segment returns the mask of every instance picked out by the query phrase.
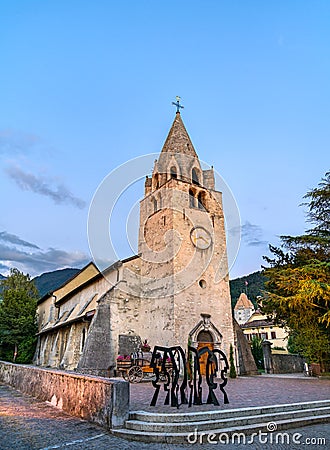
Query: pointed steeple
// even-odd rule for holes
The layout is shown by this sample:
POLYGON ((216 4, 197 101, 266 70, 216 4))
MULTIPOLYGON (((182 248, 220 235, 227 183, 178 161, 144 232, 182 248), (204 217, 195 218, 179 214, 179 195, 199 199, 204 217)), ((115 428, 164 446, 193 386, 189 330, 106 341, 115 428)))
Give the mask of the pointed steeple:
POLYGON ((162 149, 161 153, 183 154, 194 158, 198 158, 196 152, 186 129, 182 120, 180 112, 177 112, 171 128, 162 149))
POLYGON ((171 179, 175 179, 179 182, 192 183, 195 187, 198 186, 214 190, 215 186, 213 168, 209 169, 203 170, 196 152, 182 120, 179 108, 183 108, 177 97, 177 102, 173 104, 178 108, 173 122, 158 159, 155 162, 151 179, 147 177, 145 183, 145 195, 148 195, 161 187, 171 179))

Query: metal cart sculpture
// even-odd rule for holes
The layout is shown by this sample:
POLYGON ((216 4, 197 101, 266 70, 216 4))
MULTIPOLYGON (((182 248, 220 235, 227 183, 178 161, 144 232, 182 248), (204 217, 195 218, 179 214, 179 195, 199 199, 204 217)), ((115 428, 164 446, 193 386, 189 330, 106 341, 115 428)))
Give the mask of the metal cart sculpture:
MULTIPOLYGON (((120 372, 123 378, 131 383, 138 383, 146 379, 151 379, 155 376, 154 369, 150 364, 153 354, 150 352, 144 352, 136 352, 128 356, 119 356, 117 359, 117 372, 120 372)), ((155 356, 155 364, 159 371, 160 381, 167 381, 167 376, 171 376, 172 366, 169 360, 163 362, 163 361, 159 354, 157 359, 155 356)))

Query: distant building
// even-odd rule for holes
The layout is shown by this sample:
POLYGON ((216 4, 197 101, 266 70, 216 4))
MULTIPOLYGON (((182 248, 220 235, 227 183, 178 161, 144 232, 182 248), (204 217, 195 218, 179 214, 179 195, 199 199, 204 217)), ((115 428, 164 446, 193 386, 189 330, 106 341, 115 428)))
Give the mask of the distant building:
POLYGON ((287 350, 288 338, 288 333, 285 329, 274 324, 274 321, 270 319, 265 315, 258 309, 251 316, 244 324, 240 325, 243 332, 250 342, 254 337, 258 337, 264 340, 266 340, 272 343, 272 348, 276 347, 281 348, 287 350))
POLYGON ((246 323, 251 316, 255 311, 254 304, 250 301, 245 293, 241 293, 239 298, 235 306, 234 311, 234 316, 239 325, 246 323))

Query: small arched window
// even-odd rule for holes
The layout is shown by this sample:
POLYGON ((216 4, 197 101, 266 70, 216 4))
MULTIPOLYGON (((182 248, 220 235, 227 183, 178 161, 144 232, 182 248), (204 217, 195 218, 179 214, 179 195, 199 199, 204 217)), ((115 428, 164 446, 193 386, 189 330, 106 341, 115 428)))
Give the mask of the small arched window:
POLYGON ((192 183, 198 185, 200 184, 199 181, 198 173, 196 169, 194 167, 192 170, 192 183))
POLYGON ((190 188, 189 193, 189 206, 191 207, 195 207, 195 198, 194 193, 190 188))
POLYGON ((84 327, 82 331, 81 344, 81 351, 83 351, 85 345, 86 335, 86 330, 84 327))
POLYGON ((177 170, 175 166, 172 166, 170 169, 170 177, 176 179, 177 179, 177 170))
POLYGON ((159 174, 157 174, 154 176, 155 182, 155 189, 158 189, 159 187, 159 174))

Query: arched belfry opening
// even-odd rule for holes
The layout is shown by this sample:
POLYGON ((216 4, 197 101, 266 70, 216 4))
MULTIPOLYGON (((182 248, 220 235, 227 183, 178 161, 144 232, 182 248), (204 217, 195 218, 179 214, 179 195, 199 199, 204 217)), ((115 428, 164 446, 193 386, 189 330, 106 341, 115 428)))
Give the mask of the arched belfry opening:
POLYGON ((206 205, 206 201, 205 192, 201 191, 198 195, 198 208, 202 210, 207 211, 206 205))
POLYGON ((160 184, 159 179, 159 175, 157 172, 153 177, 154 181, 153 185, 154 184, 153 188, 154 186, 154 189, 158 189, 160 184))
POLYGON ((200 185, 199 173, 198 173, 197 169, 193 168, 192 171, 192 183, 198 185, 200 185))
POLYGON ((197 206, 195 204, 195 194, 193 190, 191 189, 189 189, 189 207, 195 208, 193 207, 197 206))
POLYGON ((177 169, 175 166, 172 166, 170 169, 170 178, 176 179, 178 178, 177 169))

